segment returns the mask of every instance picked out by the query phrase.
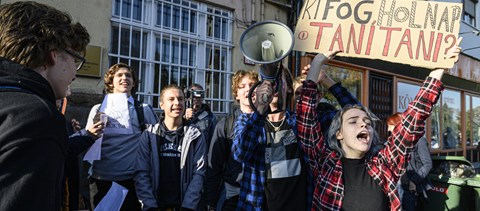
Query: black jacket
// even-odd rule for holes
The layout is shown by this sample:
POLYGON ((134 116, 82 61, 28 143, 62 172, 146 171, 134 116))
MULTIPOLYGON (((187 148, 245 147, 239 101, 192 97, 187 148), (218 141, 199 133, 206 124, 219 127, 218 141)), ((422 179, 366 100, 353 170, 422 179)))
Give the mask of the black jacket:
MULTIPOLYGON (((79 196, 78 198, 80 192, 79 188, 80 184, 80 179, 86 180, 86 178, 80 178, 80 164, 82 163, 83 153, 96 141, 88 135, 77 135, 72 137, 73 132, 73 128, 70 122, 66 122, 67 133, 69 137, 67 146, 67 158, 65 168, 65 175, 68 180, 68 204, 69 210, 79 210, 79 196)), ((63 203, 62 206, 66 206, 63 203)))
MULTIPOLYGON (((205 184, 205 199, 207 204, 214 207, 216 206, 218 200, 223 187, 222 184, 225 182, 234 187, 240 187, 242 168, 242 164, 235 160, 234 159, 231 150, 233 139, 233 132, 236 120, 242 111, 238 108, 231 114, 219 121, 215 128, 209 148, 208 155, 208 163, 207 174, 205 184)), ((234 190, 230 190, 230 192, 234 192, 234 190)))
POLYGON ((62 199, 62 183, 67 152, 67 135, 65 125, 65 117, 56 109, 54 93, 48 81, 35 71, 0 57, 0 210, 59 210, 62 199))
POLYGON ((211 140, 214 132, 217 121, 214 115, 211 111, 209 105, 205 104, 203 104, 199 111, 197 111, 189 122, 190 124, 194 124, 198 126, 202 132, 205 138, 207 146, 209 146, 211 140))
POLYGON ((401 178, 401 182, 404 187, 408 187, 410 182, 413 182, 416 186, 417 192, 423 192, 427 190, 431 189, 430 185, 426 179, 432 167, 432 162, 427 140, 424 136, 418 141, 410 155, 410 159, 407 167, 406 172, 401 178))

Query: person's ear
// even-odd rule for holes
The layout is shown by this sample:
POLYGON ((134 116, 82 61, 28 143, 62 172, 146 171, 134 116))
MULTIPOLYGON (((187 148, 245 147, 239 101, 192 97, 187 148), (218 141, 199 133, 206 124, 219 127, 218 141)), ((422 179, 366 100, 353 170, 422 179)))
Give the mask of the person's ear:
POLYGON ((47 65, 51 66, 55 65, 59 58, 59 52, 55 51, 52 51, 48 52, 45 56, 45 65, 47 65))
POLYGON ((164 110, 165 110, 163 107, 164 104, 163 101, 160 101, 159 104, 161 109, 164 110))
POLYGON ((339 141, 343 140, 343 135, 339 129, 336 133, 336 136, 337 140, 341 140, 339 141))

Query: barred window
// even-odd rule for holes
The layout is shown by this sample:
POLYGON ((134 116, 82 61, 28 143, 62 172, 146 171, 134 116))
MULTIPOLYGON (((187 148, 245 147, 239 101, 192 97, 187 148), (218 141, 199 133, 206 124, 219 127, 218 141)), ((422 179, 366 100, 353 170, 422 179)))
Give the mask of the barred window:
POLYGON ((216 113, 228 113, 231 101, 230 78, 232 71, 232 30, 233 15, 231 11, 214 7, 205 3, 183 0, 113 0, 113 8, 111 22, 111 43, 109 55, 109 64, 111 65, 121 62, 129 64, 135 69, 140 81, 137 94, 141 101, 151 104, 154 108, 159 109, 158 101, 161 89, 165 86, 171 84, 176 84, 182 87, 187 87, 194 83, 203 85, 205 92, 205 102, 210 104, 212 111, 216 113))
POLYGON ((476 26, 476 15, 475 11, 476 5, 478 2, 478 0, 463 0, 463 8, 464 12, 463 19, 464 21, 472 26, 476 26))

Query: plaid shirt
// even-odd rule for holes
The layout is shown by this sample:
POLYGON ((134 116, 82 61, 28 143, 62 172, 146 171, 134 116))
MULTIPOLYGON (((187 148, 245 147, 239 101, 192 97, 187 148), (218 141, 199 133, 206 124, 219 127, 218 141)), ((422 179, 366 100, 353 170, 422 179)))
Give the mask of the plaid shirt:
MULTIPOLYGON (((443 84, 439 80, 428 77, 419 91, 413 102, 410 103, 408 108, 403 114, 401 123, 396 126, 388 140, 385 148, 380 151, 377 155, 365 161, 368 174, 381 186, 389 199, 391 210, 400 210, 401 206, 399 198, 397 194, 396 187, 398 179, 405 171, 408 155, 412 150, 417 140, 421 138, 424 133, 425 121, 429 116, 432 110, 432 106, 436 103, 443 88, 443 84)), ((297 109, 297 119, 298 139, 308 157, 311 170, 315 179, 315 185, 314 198, 312 206, 312 210, 340 210, 342 207, 342 201, 344 194, 344 186, 342 178, 342 164, 337 153, 326 147, 326 143, 323 135, 321 131, 321 126, 317 119, 318 114, 315 110, 316 103, 316 84, 311 81, 305 81, 303 85, 301 99, 297 109)))
MULTIPOLYGON (((242 114, 237 121, 235 131, 235 136, 232 148, 234 157, 236 160, 244 164, 244 171, 241 186, 241 191, 238 205, 238 209, 243 210, 261 210, 264 201, 265 175, 265 159, 266 137, 266 131, 263 129, 265 124, 265 117, 256 113, 251 114, 242 114)), ((342 107, 349 104, 360 104, 360 102, 354 97, 338 82, 328 89, 338 101, 342 107)), ((328 125, 326 128, 327 130, 335 114, 339 111, 335 110, 333 111, 319 112, 319 121, 324 125, 328 125)), ((307 180, 307 207, 310 208, 313 194, 313 185, 311 175, 307 180)), ((295 116, 286 111, 287 123, 296 129, 295 122, 295 116)), ((304 160, 308 161, 306 155, 304 160)), ((310 176, 312 171, 308 171, 310 176)))
MULTIPOLYGON (((235 160, 243 163, 243 175, 240 187, 240 193, 237 206, 237 210, 262 210, 264 205, 264 201, 266 174, 265 150, 267 146, 266 140, 266 132, 264 128, 266 117, 261 115, 257 112, 252 113, 254 114, 241 114, 238 118, 236 123, 234 140, 233 141, 232 150, 235 160)), ((296 135, 295 116, 287 111, 285 117, 288 125, 292 126, 296 135)))

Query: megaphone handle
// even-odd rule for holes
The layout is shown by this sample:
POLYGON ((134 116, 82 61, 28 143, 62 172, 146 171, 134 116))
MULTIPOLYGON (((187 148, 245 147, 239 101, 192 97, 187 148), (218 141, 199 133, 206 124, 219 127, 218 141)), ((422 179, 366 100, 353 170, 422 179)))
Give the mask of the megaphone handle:
POLYGON ((263 81, 259 81, 255 83, 250 89, 248 94, 248 98, 251 109, 255 112, 259 112, 258 111, 253 102, 253 101, 252 97, 255 90, 260 84, 262 84, 263 81))

